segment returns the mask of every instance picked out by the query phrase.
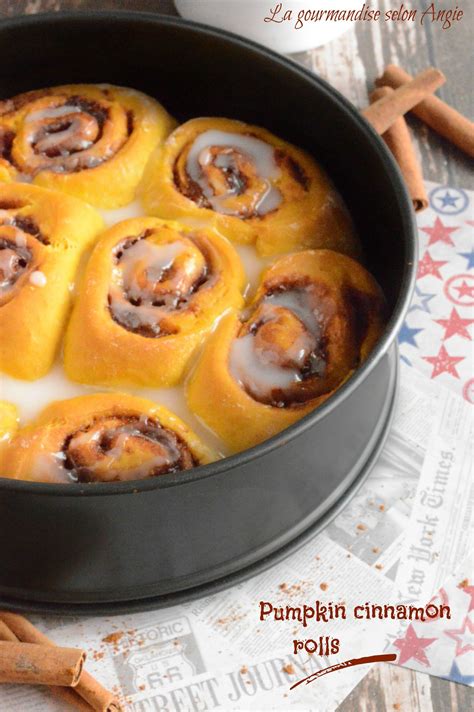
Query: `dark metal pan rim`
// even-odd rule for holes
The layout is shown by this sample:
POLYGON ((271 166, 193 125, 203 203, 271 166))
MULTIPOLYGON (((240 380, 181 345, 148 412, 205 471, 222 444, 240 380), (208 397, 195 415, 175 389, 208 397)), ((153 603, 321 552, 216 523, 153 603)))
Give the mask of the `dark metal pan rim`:
POLYGON ((393 193, 398 195, 403 208, 402 217, 404 230, 408 238, 405 242, 405 262, 398 298, 384 334, 366 361, 348 381, 320 407, 277 435, 256 446, 221 460, 182 473, 163 475, 156 478, 126 482, 83 484, 73 483, 65 485, 16 480, 0 477, 0 490, 51 496, 98 496, 130 494, 138 495, 147 491, 183 485, 205 478, 218 476, 280 447, 309 428, 314 426, 344 401, 346 397, 360 386, 368 374, 386 353, 394 341, 403 321, 410 302, 415 280, 415 267, 417 256, 416 224, 411 202, 398 166, 382 140, 370 125, 349 101, 322 79, 294 61, 256 43, 224 30, 218 30, 204 24, 154 13, 127 11, 112 12, 95 10, 86 12, 74 11, 7 18, 0 21, 0 31, 10 27, 44 24, 54 24, 65 19, 94 21, 104 19, 115 22, 137 21, 175 26, 185 25, 199 30, 204 34, 226 38, 246 49, 268 57, 275 63, 289 69, 311 83, 338 105, 373 143, 392 183, 393 193))
POLYGON ((157 609, 175 605, 213 594, 249 579, 263 572, 296 551, 324 529, 347 505, 368 477, 376 463, 389 434, 394 415, 394 408, 397 397, 399 377, 399 350, 395 344, 388 356, 393 365, 390 375, 388 394, 378 428, 357 462, 353 465, 353 476, 347 486, 334 491, 330 498, 321 506, 295 525, 290 531, 285 531, 264 547, 260 546, 249 551, 231 566, 227 563, 202 572, 200 576, 194 578, 191 586, 187 576, 180 578, 177 585, 165 586, 159 594, 154 584, 143 585, 138 596, 136 586, 132 586, 116 598, 107 594, 99 599, 95 595, 93 600, 86 596, 80 603, 76 593, 68 600, 53 600, 51 594, 35 590, 33 599, 30 591, 19 589, 0 590, 0 604, 21 611, 41 613, 54 613, 68 616, 75 615, 110 615, 157 609))

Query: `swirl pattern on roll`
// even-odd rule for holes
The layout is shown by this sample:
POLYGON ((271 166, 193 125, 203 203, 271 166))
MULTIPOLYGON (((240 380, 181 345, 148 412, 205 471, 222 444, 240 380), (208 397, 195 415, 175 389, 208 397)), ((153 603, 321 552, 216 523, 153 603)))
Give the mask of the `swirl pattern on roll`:
POLYGON ((224 118, 200 118, 191 120, 176 129, 150 159, 141 187, 142 199, 148 213, 164 218, 175 219, 190 218, 206 220, 215 225, 223 235, 235 242, 253 244, 263 256, 307 248, 327 247, 352 255, 358 255, 359 246, 348 214, 336 190, 324 172, 308 154, 259 127, 224 118))
POLYGON ((367 357, 381 334, 383 326, 384 302, 381 290, 368 272, 359 264, 346 256, 326 250, 300 252, 281 258, 265 271, 254 299, 241 317, 234 313, 225 317, 209 340, 187 385, 187 395, 190 408, 234 450, 240 450, 263 441, 295 422, 321 404, 341 386, 367 357))
POLYGON ((0 306, 7 304, 28 280, 34 279, 34 272, 40 265, 44 254, 41 245, 48 244, 47 238, 43 235, 38 227, 32 219, 16 214, 15 206, 12 210, 0 209, 0 306))
POLYGON ((100 215, 89 206, 73 197, 27 184, 4 183, 0 187, 0 370, 17 378, 33 380, 45 375, 51 367, 59 345, 71 299, 71 290, 80 258, 93 241, 103 224, 100 215))
POLYGON ((4 471, 13 479, 23 479, 62 484, 109 482, 141 480, 186 471, 217 458, 181 420, 165 408, 143 399, 121 394, 95 394, 56 402, 47 407, 33 423, 19 430, 0 454, 4 471))
POLYGON ((126 383, 153 386, 172 386, 181 381, 191 356, 224 311, 230 308, 239 308, 243 303, 242 291, 245 280, 242 266, 237 254, 228 242, 210 230, 195 229, 153 218, 139 218, 122 222, 105 233, 93 253, 87 266, 82 287, 67 331, 65 347, 65 368, 70 378, 84 382, 114 385, 126 383))
POLYGON ((0 103, 0 178, 30 180, 44 186, 66 191, 104 208, 118 207, 132 201, 149 155, 158 143, 164 139, 173 126, 173 122, 162 107, 149 97, 133 90, 105 85, 70 85, 29 92, 0 103), (119 174, 121 179, 112 179, 119 174))

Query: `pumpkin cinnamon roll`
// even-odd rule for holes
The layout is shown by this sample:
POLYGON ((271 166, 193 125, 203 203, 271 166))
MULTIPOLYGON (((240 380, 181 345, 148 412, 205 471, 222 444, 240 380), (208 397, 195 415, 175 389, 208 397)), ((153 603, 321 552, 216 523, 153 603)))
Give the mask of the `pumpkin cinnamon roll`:
POLYGON ((0 180, 29 180, 39 185, 67 192, 101 208, 118 208, 132 201, 146 163, 152 151, 171 131, 175 123, 160 104, 144 94, 130 89, 108 85, 81 85, 55 87, 29 92, 0 102, 0 180))
POLYGON ((246 314, 240 318, 235 311, 224 317, 204 348, 196 368, 187 384, 187 398, 190 409, 224 440, 232 450, 239 451, 260 443, 294 423, 329 398, 367 357, 382 333, 383 325, 384 299, 376 282, 362 266, 350 258, 332 251, 320 250, 302 252, 280 258, 263 273, 260 286, 246 314))
POLYGON ((70 295, 80 257, 91 244, 103 225, 102 218, 92 207, 70 196, 26 184, 0 183, 0 370, 19 379, 33 380, 45 375, 53 364, 70 305, 70 295))
POLYGON ((356 256, 359 250, 350 218, 338 194, 326 175, 310 156, 262 128, 223 118, 200 118, 189 121, 175 130, 152 157, 145 172, 141 190, 143 203, 148 213, 164 218, 209 221, 227 238, 238 243, 254 244, 262 256, 307 249, 325 247, 356 256))
POLYGON ((83 396, 52 403, 29 425, 21 429, 2 453, 0 471, 9 478, 52 483, 83 483, 139 480, 187 470, 212 461, 217 458, 180 419, 165 408, 147 400, 127 395, 109 393, 83 396))
POLYGON ((6 443, 10 440, 12 436, 16 431, 18 427, 19 416, 17 407, 13 404, 7 401, 0 400, 0 448, 4 447, 6 443))
POLYGON ((228 241, 209 230, 191 228, 153 218, 137 218, 122 222, 108 230, 94 249, 87 266, 82 285, 66 334, 64 360, 66 373, 71 379, 91 384, 157 386, 173 386, 181 381, 191 356, 226 309, 242 307, 245 277, 238 255, 228 241))

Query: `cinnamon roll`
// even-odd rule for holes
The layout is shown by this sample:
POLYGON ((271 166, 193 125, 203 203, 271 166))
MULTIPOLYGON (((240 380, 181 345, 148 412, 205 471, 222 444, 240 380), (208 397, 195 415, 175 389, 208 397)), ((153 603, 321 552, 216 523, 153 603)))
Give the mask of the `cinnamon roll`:
POLYGON ((102 219, 94 209, 73 197, 27 184, 4 183, 0 185, 0 370, 16 378, 34 380, 46 374, 51 367, 60 341, 70 304, 70 292, 81 255, 90 246, 103 225, 102 219))
POLYGON ((146 163, 152 151, 167 135, 175 123, 160 104, 144 94, 130 89, 108 85, 85 85, 79 84, 55 87, 29 92, 0 102, 0 180, 28 180, 42 186, 67 192, 101 208, 118 208, 132 201, 146 163))
POLYGON ((311 248, 330 248, 353 256, 358 254, 359 247, 350 218, 337 192, 326 175, 310 156, 262 128, 223 118, 199 118, 187 122, 175 130, 153 155, 146 170, 140 191, 144 205, 148 213, 164 218, 208 221, 230 240, 246 244, 255 244, 260 255, 269 255, 311 248))
POLYGON ((19 430, 10 443, 0 454, 0 471, 10 478, 53 483, 86 483, 140 480, 188 470, 216 459, 216 455, 176 416, 165 408, 147 400, 127 395, 110 393, 89 395, 52 403, 29 425, 19 430))
POLYGON ((187 384, 187 398, 190 409, 224 440, 232 450, 237 451, 256 445, 294 423, 329 398, 367 357, 381 335, 383 327, 384 301, 381 291, 374 279, 361 265, 348 257, 329 250, 303 251, 280 258, 263 273, 260 286, 246 313, 241 316, 233 312, 224 317, 206 344, 195 369, 187 384))
POLYGON ((87 265, 81 289, 66 334, 64 360, 66 373, 71 379, 85 383, 111 385, 124 384, 147 386, 173 386, 181 381, 193 353, 224 311, 230 308, 240 308, 243 303, 242 291, 245 281, 242 265, 236 252, 226 240, 210 230, 191 228, 153 218, 136 218, 119 223, 105 233, 93 252, 87 265))
POLYGON ((16 406, 8 401, 0 400, 0 449, 4 447, 15 433, 18 427, 18 423, 19 419, 18 414, 18 410, 16 406))

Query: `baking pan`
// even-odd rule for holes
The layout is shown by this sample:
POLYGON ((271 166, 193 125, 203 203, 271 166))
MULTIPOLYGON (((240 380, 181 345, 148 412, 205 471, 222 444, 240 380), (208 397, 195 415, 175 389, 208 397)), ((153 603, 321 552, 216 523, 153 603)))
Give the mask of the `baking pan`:
POLYGON ((364 247, 367 266, 386 292, 390 316, 385 333, 368 360, 348 382, 317 411, 261 445, 224 460, 186 472, 138 482, 65 486, 0 479, 0 603, 14 608, 91 613, 157 607, 189 599, 234 583, 277 560, 322 528, 363 481, 382 446, 390 422, 397 382, 396 336, 406 312, 414 280, 416 233, 411 205, 398 169, 381 140, 355 109, 330 86, 295 63, 257 45, 209 27, 148 13, 54 13, 0 22, 0 99, 34 88, 72 82, 106 82, 132 86, 156 97, 180 120, 203 115, 222 115, 262 125, 314 155, 333 179, 351 211, 364 247))

